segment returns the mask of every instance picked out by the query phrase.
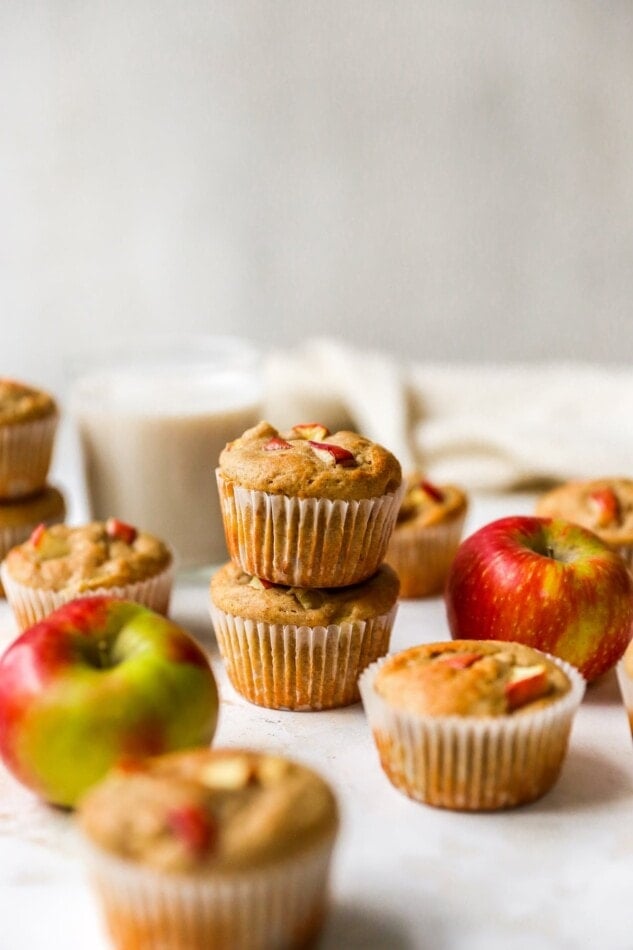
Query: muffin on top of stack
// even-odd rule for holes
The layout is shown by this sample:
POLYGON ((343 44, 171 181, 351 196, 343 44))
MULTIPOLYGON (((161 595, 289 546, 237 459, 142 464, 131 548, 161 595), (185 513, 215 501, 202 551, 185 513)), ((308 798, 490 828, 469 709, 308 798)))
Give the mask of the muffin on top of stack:
POLYGON ((11 379, 0 377, 0 560, 14 546, 23 542, 39 523, 51 524, 63 520, 65 513, 65 503, 62 494, 46 482, 50 465, 54 438, 58 420, 58 411, 54 399, 47 393, 11 379))
POLYGON ((346 705, 359 700, 357 680, 364 668, 388 650, 399 586, 396 574, 383 561, 402 499, 402 473, 397 459, 383 447, 355 433, 343 431, 332 434, 320 423, 299 424, 283 435, 267 422, 262 422, 225 447, 216 473, 227 545, 232 560, 214 576, 211 585, 211 614, 222 655, 233 686, 252 702, 272 708, 314 710, 346 705))

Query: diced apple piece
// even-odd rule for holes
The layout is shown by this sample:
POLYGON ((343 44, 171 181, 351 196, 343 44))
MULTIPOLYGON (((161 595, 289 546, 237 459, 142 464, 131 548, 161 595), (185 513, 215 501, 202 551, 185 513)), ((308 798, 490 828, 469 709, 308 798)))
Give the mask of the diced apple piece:
POLYGON ((210 814, 199 806, 192 805, 187 807, 172 809, 166 816, 167 825, 176 836, 194 853, 201 854, 208 851, 217 838, 217 829, 210 814))
POLYGON ((309 444, 317 456, 328 465, 340 465, 344 467, 352 467, 356 465, 356 461, 354 455, 343 447, 333 444, 316 442, 308 439, 309 444))
POLYGON ((133 526, 113 517, 107 519, 105 526, 106 533, 112 540, 119 540, 128 545, 133 544, 138 534, 137 529, 133 526))
POLYGON ((69 552, 69 548, 66 539, 56 536, 42 523, 34 529, 29 539, 38 553, 40 559, 45 560, 66 556, 69 552))
POLYGON ((444 493, 436 486, 428 481, 424 480, 420 482, 420 487, 430 498, 439 503, 444 502, 444 493))
POLYGON ((206 786, 216 789, 236 790, 246 787, 254 778, 253 764, 244 756, 236 756, 217 759, 206 766, 201 774, 201 780, 206 786))
POLYGON ((313 440, 319 442, 331 434, 329 429, 321 423, 312 422, 294 425, 292 430, 298 437, 309 441, 313 440))
POLYGON ((323 604, 324 596, 319 590, 302 588, 292 588, 291 592, 302 607, 306 610, 317 609, 323 604))
POLYGON ((619 505, 617 497, 611 488, 605 487, 594 490, 588 495, 593 508, 597 527, 606 527, 611 524, 619 522, 619 505))
POLYGON ((257 590, 267 590, 271 588, 275 585, 263 578, 260 578, 256 576, 253 576, 248 583, 248 585, 257 590))
POLYGON ((546 668, 542 663, 527 667, 517 667, 511 672, 510 677, 505 686, 505 693, 508 709, 512 711, 545 695, 549 689, 549 682, 546 668))
POLYGON ((269 452, 290 449, 292 448, 292 444, 282 438, 274 437, 264 444, 263 449, 269 452))
POLYGON ((482 658, 482 654, 471 652, 464 652, 441 656, 437 661, 455 670, 466 669, 482 658))

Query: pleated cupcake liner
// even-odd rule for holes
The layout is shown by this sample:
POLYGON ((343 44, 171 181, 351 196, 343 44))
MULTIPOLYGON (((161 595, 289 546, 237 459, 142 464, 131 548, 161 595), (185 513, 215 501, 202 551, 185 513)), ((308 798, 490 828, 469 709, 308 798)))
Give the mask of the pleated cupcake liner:
POLYGON ((217 468, 216 473, 227 545, 231 558, 247 573, 284 585, 320 588, 349 586, 361 582, 374 574, 383 561, 395 523, 404 490, 404 485, 394 492, 374 498, 351 501, 292 497, 243 488, 225 480, 217 468))
POLYGON ((210 609, 217 640, 231 683, 237 691, 252 703, 270 708, 303 711, 314 711, 345 706, 359 701, 358 677, 368 665, 387 653, 397 608, 396 604, 389 612, 374 618, 314 627, 278 624, 244 619, 227 614, 212 603, 210 609))
POLYGON ((392 784, 411 798, 436 807, 470 811, 503 809, 532 801, 550 789, 558 778, 565 756, 574 715, 583 697, 586 682, 574 667, 555 657, 548 657, 569 676, 571 690, 560 698, 536 710, 496 717, 429 716, 401 711, 388 704, 374 689, 375 678, 386 657, 371 665, 360 678, 360 690, 366 714, 378 749, 381 765, 392 784))
POLYGON ((100 902, 108 931, 115 947, 125 950, 144 948, 155 950, 206 950, 211 947, 241 950, 293 950, 314 945, 314 940, 322 928, 327 906, 327 889, 334 839, 332 834, 327 840, 302 853, 255 870, 191 874, 162 873, 107 853, 87 841, 84 848, 90 877, 100 902))
POLYGON ((54 438, 59 416, 55 413, 41 419, 9 425, 0 426, 0 499, 5 501, 19 498, 34 494, 45 486, 51 460, 54 438))
POLYGON ((25 630, 64 604, 80 597, 99 596, 105 595, 137 602, 165 616, 168 612, 174 573, 173 564, 152 577, 124 585, 105 586, 80 592, 71 590, 57 591, 32 587, 22 584, 13 579, 4 561, 0 566, 0 577, 7 600, 13 612, 20 630, 25 630))
POLYGON ((389 543, 385 560, 396 570, 401 583, 400 594, 401 598, 416 598, 434 595, 442 591, 450 568, 460 543, 466 512, 441 524, 422 527, 408 526, 395 530, 389 543))
POLYGON ((633 733, 633 677, 627 672, 625 659, 623 658, 616 664, 616 673, 620 691, 624 706, 627 712, 632 733, 633 733))

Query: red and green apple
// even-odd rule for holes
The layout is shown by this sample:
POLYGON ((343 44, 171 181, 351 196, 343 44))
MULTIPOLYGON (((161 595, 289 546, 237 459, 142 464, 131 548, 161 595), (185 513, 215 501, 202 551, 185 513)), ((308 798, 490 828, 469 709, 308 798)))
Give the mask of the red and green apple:
POLYGON ((49 802, 72 807, 83 793, 115 765, 149 755, 209 743, 215 731, 218 709, 217 689, 209 662, 202 648, 178 625, 139 604, 100 596, 73 600, 21 634, 0 659, 0 757, 17 779, 49 802))
POLYGON ((633 578, 622 558, 590 531, 560 519, 516 516, 503 518, 485 526, 461 543, 448 576, 445 595, 449 628, 454 639, 490 639, 520 642, 555 655, 576 666, 589 681, 613 668, 633 636, 633 578))

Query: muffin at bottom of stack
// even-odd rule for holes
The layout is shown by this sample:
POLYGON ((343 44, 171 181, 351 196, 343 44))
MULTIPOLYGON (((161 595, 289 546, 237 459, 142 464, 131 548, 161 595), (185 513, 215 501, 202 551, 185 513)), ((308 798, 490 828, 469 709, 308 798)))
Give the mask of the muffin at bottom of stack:
MULTIPOLYGON (((49 485, 43 491, 25 498, 8 502, 0 503, 0 560, 4 559, 9 550, 27 540, 37 525, 41 523, 48 525, 64 520, 66 513, 65 501, 61 492, 56 488, 49 485)), ((0 583, 0 596, 4 596, 4 589, 0 583)))
POLYGON ((213 578, 211 584, 211 615, 221 653, 234 688, 251 702, 271 708, 307 711, 346 706, 359 700, 358 677, 368 665, 387 652, 396 611, 399 583, 394 570, 384 564, 370 580, 350 587, 330 589, 292 588, 275 585, 244 573, 239 566, 229 561, 213 578))

